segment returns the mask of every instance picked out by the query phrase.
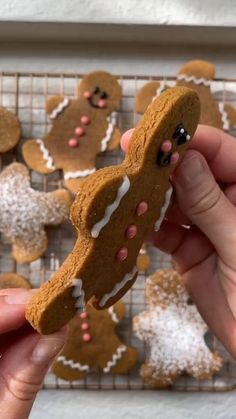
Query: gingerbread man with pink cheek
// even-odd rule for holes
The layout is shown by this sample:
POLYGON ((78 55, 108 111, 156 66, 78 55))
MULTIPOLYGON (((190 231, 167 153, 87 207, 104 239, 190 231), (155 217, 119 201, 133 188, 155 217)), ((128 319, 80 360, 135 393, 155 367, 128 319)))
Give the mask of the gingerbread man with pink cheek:
POLYGON ((46 105, 46 111, 52 123, 50 131, 45 135, 43 139, 35 139, 27 141, 23 146, 23 155, 25 160, 29 167, 41 173, 51 173, 58 169, 63 170, 65 184, 72 192, 76 193, 81 180, 96 171, 96 157, 98 153, 108 150, 112 150, 119 145, 120 136, 120 132, 117 126, 117 117, 115 112, 119 105, 121 98, 121 88, 115 76, 103 71, 97 71, 84 76, 79 86, 77 99, 72 100, 59 96, 50 97, 46 105))

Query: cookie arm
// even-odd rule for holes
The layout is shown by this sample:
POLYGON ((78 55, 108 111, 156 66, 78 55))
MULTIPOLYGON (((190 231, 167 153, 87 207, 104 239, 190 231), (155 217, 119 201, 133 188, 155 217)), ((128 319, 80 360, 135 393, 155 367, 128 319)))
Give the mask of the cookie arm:
POLYGON ((59 189, 50 193, 46 193, 42 195, 42 200, 41 202, 42 206, 46 205, 47 211, 42 210, 42 216, 45 215, 42 220, 42 223, 46 225, 55 225, 59 224, 68 217, 69 213, 70 206, 72 202, 71 195, 67 190, 63 189, 59 189))
POLYGON ((159 96, 164 89, 164 83, 162 80, 161 82, 155 81, 151 81, 147 83, 138 91, 138 92, 135 98, 135 103, 134 108, 135 112, 142 114, 145 112, 148 106, 154 99, 155 98, 159 96))
POLYGON ((143 311, 143 312, 133 318, 133 330, 136 336, 141 340, 147 341, 148 335, 152 330, 151 319, 150 313, 147 311, 143 311))
POLYGON ((22 149, 22 153, 25 161, 30 168, 38 172, 43 174, 52 173, 56 169, 54 165, 53 159, 46 147, 42 139, 33 139, 24 143, 22 149))

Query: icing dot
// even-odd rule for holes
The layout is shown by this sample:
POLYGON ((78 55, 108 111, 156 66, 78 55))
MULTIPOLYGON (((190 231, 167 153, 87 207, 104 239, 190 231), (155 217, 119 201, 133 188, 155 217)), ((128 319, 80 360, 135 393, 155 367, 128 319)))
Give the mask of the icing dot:
POLYGON ((91 97, 92 95, 93 94, 89 91, 85 91, 83 94, 83 97, 86 98, 86 99, 91 97))
POLYGON ((77 127, 75 130, 75 134, 78 136, 82 136, 84 133, 84 129, 81 127, 77 127))
POLYGON ((161 148, 161 150, 164 152, 169 152, 171 150, 172 146, 172 144, 170 140, 166 140, 162 143, 161 148))
POLYGON ((88 333, 84 333, 82 337, 83 341, 85 342, 89 342, 91 339, 91 335, 88 333))
POLYGON ((81 319, 86 319, 88 317, 88 313, 86 311, 82 311, 84 312, 80 313, 80 315, 79 315, 81 319))
POLYGON ((118 252, 117 254, 117 258, 119 261, 123 261, 127 258, 128 254, 128 249, 126 247, 122 247, 118 252))
POLYGON ((73 138, 71 138, 68 142, 69 147, 74 148, 78 146, 78 142, 77 139, 73 138))
POLYGON ((89 117, 90 116, 84 115, 80 118, 82 119, 80 120, 82 124, 86 125, 90 124, 91 121, 89 117))
POLYGON ((84 331, 89 329, 89 324, 87 323, 82 323, 81 325, 81 329, 84 330, 84 331))
POLYGON ((190 139, 191 138, 189 134, 187 134, 186 138, 188 142, 190 139))
POLYGON ((173 165, 177 163, 179 159, 179 154, 178 152, 174 152, 171 157, 171 162, 170 160, 171 165, 173 165))
POLYGON ((105 108, 106 106, 106 100, 100 99, 98 102, 99 109, 100 108, 105 108))
POLYGON ((129 226, 126 232, 126 237, 130 239, 134 238, 135 237, 137 233, 137 229, 136 225, 133 224, 129 226))
POLYGON ((148 210, 148 206, 147 202, 143 201, 139 203, 136 210, 137 215, 140 216, 144 215, 147 211, 148 210))

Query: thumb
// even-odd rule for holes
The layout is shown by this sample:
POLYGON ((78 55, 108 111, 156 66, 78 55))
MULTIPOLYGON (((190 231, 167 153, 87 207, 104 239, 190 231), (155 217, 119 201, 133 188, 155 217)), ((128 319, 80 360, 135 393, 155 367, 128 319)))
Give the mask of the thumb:
POLYGON ((7 350, 3 352, 0 362, 0 398, 1 410, 3 417, 11 419, 19 418, 24 419, 28 417, 38 391, 41 387, 44 377, 53 359, 62 348, 65 342, 65 329, 52 335, 40 336, 26 326, 13 335, 9 340, 9 334, 7 338, 11 343, 7 350))
POLYGON ((232 267, 235 265, 235 256, 236 238, 234 232, 236 228, 236 209, 224 194, 220 188, 210 170, 206 160, 200 153, 194 150, 189 150, 181 163, 177 168, 173 176, 173 182, 176 192, 178 204, 183 213, 206 235, 215 248, 218 253, 225 263, 232 267))

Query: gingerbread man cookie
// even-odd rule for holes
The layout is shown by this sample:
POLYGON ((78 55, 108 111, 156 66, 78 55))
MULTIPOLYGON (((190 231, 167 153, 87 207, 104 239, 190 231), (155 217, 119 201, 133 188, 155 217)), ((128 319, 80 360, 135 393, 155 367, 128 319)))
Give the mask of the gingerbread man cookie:
POLYGON ((60 378, 71 381, 85 378, 86 374, 94 368, 99 367, 103 373, 126 374, 134 366, 137 356, 136 350, 133 348, 124 344, 116 334, 115 329, 122 318, 125 310, 124 305, 121 301, 112 306, 108 310, 98 311, 90 305, 86 305, 86 310, 74 317, 69 324, 69 333, 67 342, 63 350, 57 358, 52 368, 53 372, 60 378))
POLYGON ((68 191, 61 189, 48 193, 39 192, 31 188, 28 169, 22 164, 18 163, 13 163, 5 168, 0 175, 0 194, 1 198, 0 215, 0 232, 10 239, 13 247, 13 256, 17 262, 22 263, 30 262, 38 258, 43 254, 47 247, 47 239, 44 227, 46 225, 57 225, 67 218, 71 201, 70 195, 68 191))
POLYGON ((193 304, 188 304, 189 298, 182 281, 177 272, 171 269, 166 269, 157 272, 148 279, 146 285, 146 292, 149 305, 149 310, 143 312, 133 318, 133 328, 135 333, 138 338, 146 342, 149 348, 147 361, 142 365, 140 373, 145 382, 157 388, 164 388, 174 383, 178 376, 185 372, 199 380, 210 379, 214 373, 220 369, 222 362, 220 357, 217 352, 212 352, 205 343, 204 336, 207 331, 207 327, 196 308, 193 304))
POLYGON ((83 310, 84 304, 92 298, 94 306, 99 309, 108 308, 121 298, 134 283, 137 275, 136 260, 140 249, 148 233, 154 228, 158 231, 170 201, 172 190, 169 178, 179 157, 186 149, 190 140, 196 129, 200 112, 198 96, 194 91, 183 87, 173 88, 169 89, 150 105, 142 119, 134 130, 125 160, 120 165, 101 169, 83 181, 71 209, 71 221, 78 230, 78 239, 72 252, 48 283, 44 284, 29 303, 26 312, 27 320, 42 334, 52 333, 70 320, 78 310, 83 310))
POLYGON ((20 123, 16 115, 11 112, 4 107, 0 106, 0 153, 4 153, 12 149, 17 144, 20 139, 21 135, 21 130, 20 123))
MULTIPOLYGON (((211 84, 215 75, 215 69, 214 65, 206 61, 200 60, 194 60, 185 64, 180 70, 177 76, 177 80, 176 84, 179 86, 186 86, 196 91, 200 99, 201 107, 200 123, 216 127, 227 131, 235 126, 236 126, 236 109, 229 104, 215 101, 211 89, 211 84)), ((136 95, 134 108, 137 113, 144 113, 149 103, 161 94, 165 89, 169 88, 168 84, 164 81, 152 81, 145 84, 136 95)))
POLYGON ((31 288, 31 286, 29 282, 23 277, 15 273, 5 272, 7 273, 1 273, 0 276, 0 289, 15 288, 27 288, 27 289, 31 288))
POLYGON ((117 120, 115 111, 118 107, 121 99, 121 88, 115 76, 102 71, 97 71, 84 76, 78 88, 78 98, 73 100, 59 96, 52 97, 47 103, 46 110, 52 122, 52 126, 50 130, 43 139, 38 139, 27 141, 23 147, 23 156, 29 167, 41 173, 50 173, 58 169, 63 169, 65 183, 73 192, 77 192, 81 179, 96 171, 96 155, 102 151, 115 149, 119 144, 120 132, 117 126, 117 120))

